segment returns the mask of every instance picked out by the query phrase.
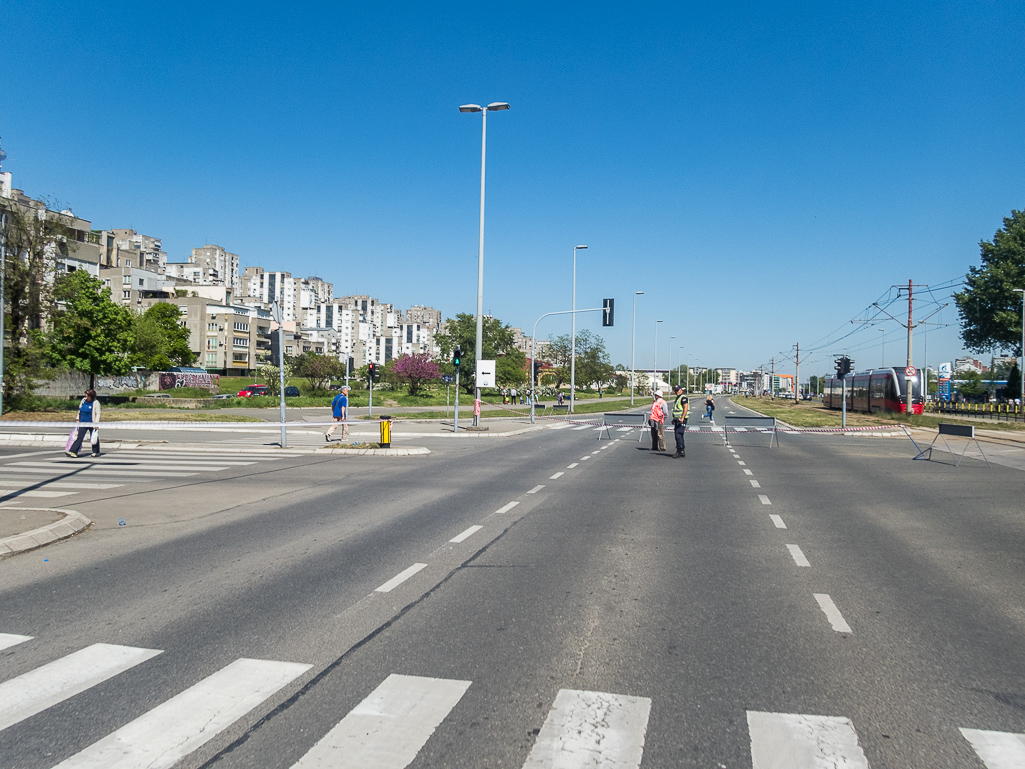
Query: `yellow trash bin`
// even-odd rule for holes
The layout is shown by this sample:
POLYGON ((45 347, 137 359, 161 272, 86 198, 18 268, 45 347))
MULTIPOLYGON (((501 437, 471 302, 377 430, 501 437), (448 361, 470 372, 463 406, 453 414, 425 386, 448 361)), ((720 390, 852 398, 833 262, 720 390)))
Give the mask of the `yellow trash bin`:
POLYGON ((392 418, 390 415, 382 415, 380 418, 380 444, 382 448, 390 448, 391 438, 391 430, 392 426, 391 422, 392 418))

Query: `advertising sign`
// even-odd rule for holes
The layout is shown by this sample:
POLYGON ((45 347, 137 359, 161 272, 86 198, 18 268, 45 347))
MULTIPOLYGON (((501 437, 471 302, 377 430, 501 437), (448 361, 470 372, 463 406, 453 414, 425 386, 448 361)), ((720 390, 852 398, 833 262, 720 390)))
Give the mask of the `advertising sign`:
POLYGON ((492 388, 496 386, 496 364, 495 360, 477 360, 476 377, 476 387, 481 389, 486 388, 492 388))

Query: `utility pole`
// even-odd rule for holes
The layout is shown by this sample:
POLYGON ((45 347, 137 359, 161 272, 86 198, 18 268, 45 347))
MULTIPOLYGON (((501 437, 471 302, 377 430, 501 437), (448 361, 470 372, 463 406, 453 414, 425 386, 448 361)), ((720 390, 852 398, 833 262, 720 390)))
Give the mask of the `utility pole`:
MULTIPOLYGON (((906 366, 910 368, 913 364, 912 351, 912 333, 915 326, 923 324, 946 306, 946 302, 923 319, 919 320, 917 324, 913 321, 913 294, 914 284, 910 278, 907 285, 908 313, 906 325, 876 303, 872 305, 907 329, 908 336, 907 341, 907 353, 906 366)), ((906 387, 906 412, 910 415, 913 411, 913 391, 912 378, 908 377, 906 387)), ((904 291, 904 286, 892 286, 898 289, 898 294, 904 291)), ((920 288, 927 287, 920 284, 920 288)))
POLYGON ((796 348, 795 365, 796 363, 795 384, 795 402, 800 401, 799 393, 800 373, 799 356, 799 343, 796 343, 796 348))
POLYGON ((774 366, 774 358, 772 358, 771 361, 770 386, 770 400, 774 399, 774 387, 775 383, 774 366))

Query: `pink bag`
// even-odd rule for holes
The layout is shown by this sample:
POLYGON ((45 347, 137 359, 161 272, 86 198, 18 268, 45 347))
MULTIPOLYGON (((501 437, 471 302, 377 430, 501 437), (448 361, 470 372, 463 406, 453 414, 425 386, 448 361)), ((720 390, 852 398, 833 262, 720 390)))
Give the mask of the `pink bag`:
POLYGON ((72 446, 78 437, 79 432, 79 428, 75 427, 77 428, 73 428, 67 440, 64 451, 70 451, 72 446))

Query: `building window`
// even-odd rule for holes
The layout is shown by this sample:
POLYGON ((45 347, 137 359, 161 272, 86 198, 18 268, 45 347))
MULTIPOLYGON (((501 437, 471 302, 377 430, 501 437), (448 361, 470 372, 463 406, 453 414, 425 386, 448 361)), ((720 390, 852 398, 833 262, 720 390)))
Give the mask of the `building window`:
POLYGON ((130 259, 126 259, 125 262, 125 266, 130 268, 131 266, 132 268, 132 262, 130 259))
POLYGON ((130 285, 131 283, 131 276, 129 275, 123 275, 122 278, 122 284, 125 285, 130 285))
POLYGON ((233 363, 237 365, 240 364, 244 365, 248 365, 249 357, 247 353, 233 353, 233 363))
POLYGON ((208 338, 207 341, 207 350, 217 350, 219 345, 218 344, 218 338, 208 338))
POLYGON ((233 327, 235 331, 245 332, 249 332, 249 325, 248 323, 236 321, 233 327))
POLYGON ((209 352, 206 356, 207 367, 215 367, 217 362, 217 352, 209 352))
POLYGON ((208 323, 207 326, 207 331, 212 331, 216 332, 218 329, 218 324, 216 323, 208 323))
POLYGON ((131 291, 123 291, 123 299, 130 300, 131 291))
POLYGON ((238 347, 249 347, 249 339, 244 337, 233 337, 233 346, 238 347))

